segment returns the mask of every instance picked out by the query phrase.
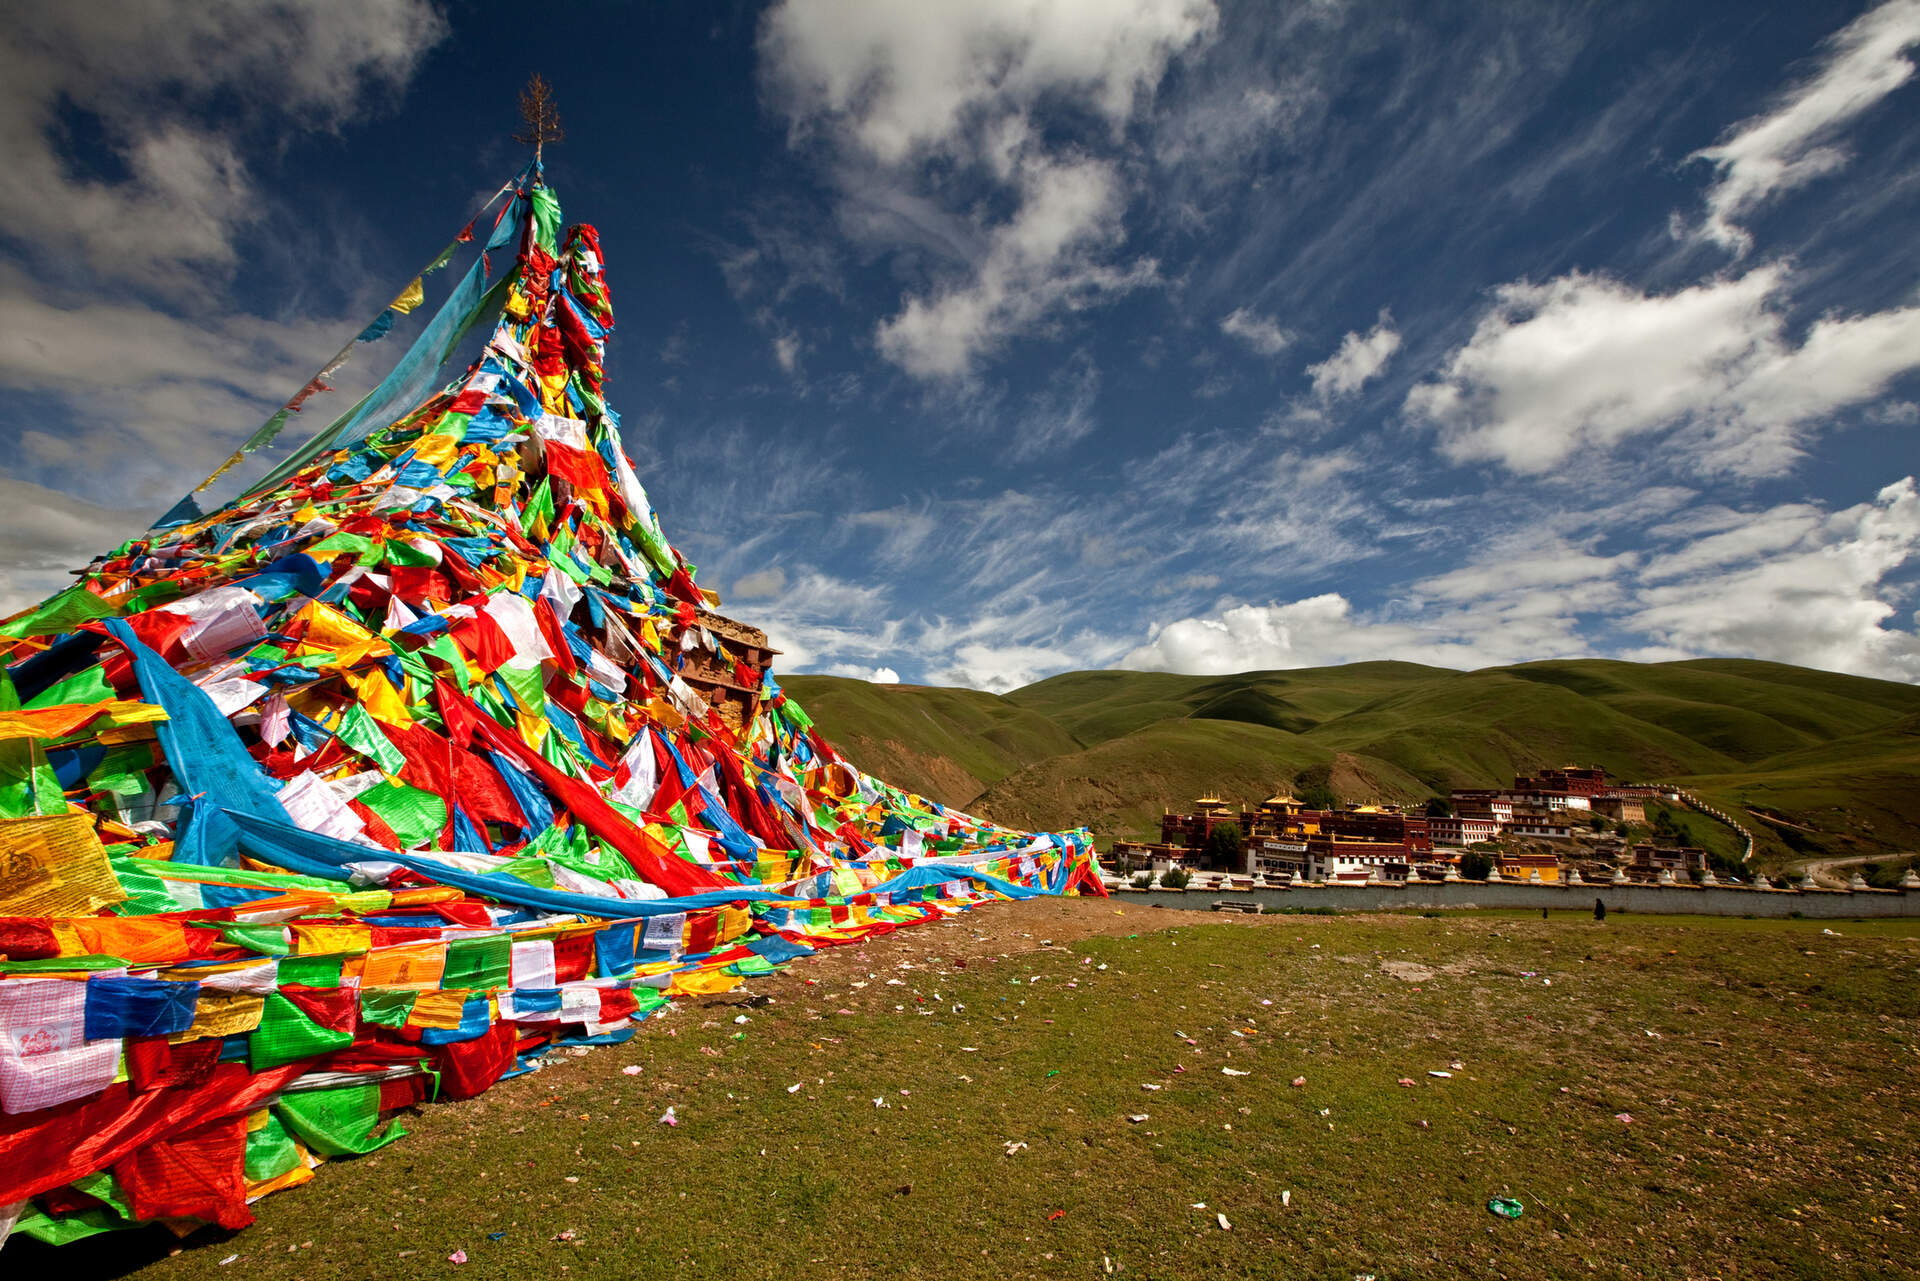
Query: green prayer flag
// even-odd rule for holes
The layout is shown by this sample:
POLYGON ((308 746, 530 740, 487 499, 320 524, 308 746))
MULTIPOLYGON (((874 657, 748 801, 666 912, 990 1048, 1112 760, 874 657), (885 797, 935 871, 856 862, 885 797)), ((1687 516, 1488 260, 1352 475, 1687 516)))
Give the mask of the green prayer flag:
POLYGON ((398 773, 404 767, 406 758, 382 732, 362 704, 355 702, 350 705, 342 716, 337 732, 338 737, 348 746, 377 762, 383 770, 389 773, 398 773))
POLYGON ((373 1083, 318 1090, 294 1091, 283 1094, 273 1107, 289 1131, 324 1157, 368 1154, 408 1133, 397 1119, 377 1138, 373 1132, 379 1125, 379 1085, 373 1083))
POLYGON ((439 659, 448 665, 455 680, 464 694, 472 690, 472 675, 463 653, 450 635, 443 632, 437 635, 417 652, 427 654, 439 659))
POLYGON ((21 817, 64 814, 68 807, 56 775, 35 739, 0 740, 0 817, 21 817))
MULTIPOLYGON (((352 1044, 352 1032, 331 1030, 316 1023, 284 996, 277 992, 266 995, 261 1022, 248 1036, 250 1069, 256 1072, 337 1050, 352 1044)), ((300 958, 282 958, 281 967, 300 958)), ((333 986, 338 984, 337 957, 333 986)))
POLYGON ((359 1000, 362 1022, 370 1022, 397 1029, 405 1025, 418 995, 410 989, 364 989, 359 1000))
POLYGON ((51 685, 26 703, 28 709, 39 709, 70 705, 90 704, 119 698, 118 694, 106 677, 103 665, 96 664, 51 685))
POLYGON ((399 539, 389 539, 385 545, 385 564, 407 567, 430 567, 438 564, 437 558, 433 555, 399 539))
POLYGON ((55 595, 34 609, 0 626, 0 635, 14 638, 65 633, 90 620, 116 616, 116 609, 81 585, 77 584, 55 595))
POLYGON ((339 955, 282 955, 276 965, 276 983, 281 986, 289 985, 328 988, 339 987, 344 958, 339 955))
POLYGON ((269 1110, 265 1124, 247 1132, 244 1161, 244 1175, 249 1182, 260 1182, 283 1176, 301 1164, 302 1158, 294 1140, 273 1112, 269 1110))
POLYGON ((221 933, 226 942, 237 945, 257 954, 284 957, 291 953, 291 946, 286 940, 284 927, 276 925, 230 924, 222 926, 221 933))
POLYGON ((364 535, 338 532, 306 549, 307 554, 317 557, 352 553, 360 558, 374 551, 377 545, 374 540, 364 535))
POLYGON ((558 237, 562 215, 558 197, 549 187, 535 186, 530 195, 530 222, 536 241, 548 254, 556 256, 560 253, 558 237))
POLYGON ((388 780, 366 790, 357 798, 379 817, 399 838, 403 847, 408 849, 434 844, 445 827, 448 816, 446 801, 435 794, 394 780, 388 780))
POLYGON ((508 986, 511 960, 511 937, 503 934, 475 939, 458 939, 450 943, 441 984, 446 989, 490 990, 508 986))
POLYGON ((537 664, 532 666, 509 664, 497 669, 494 675, 511 693, 516 703, 523 707, 536 708, 542 705, 545 697, 542 681, 541 669, 537 664))

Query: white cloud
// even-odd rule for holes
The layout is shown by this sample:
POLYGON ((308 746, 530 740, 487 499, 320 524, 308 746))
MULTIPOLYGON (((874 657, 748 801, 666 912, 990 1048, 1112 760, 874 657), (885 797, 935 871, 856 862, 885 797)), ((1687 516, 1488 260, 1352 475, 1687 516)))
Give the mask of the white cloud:
POLYGON ((1906 83, 1915 71, 1905 52, 1920 41, 1920 0, 1889 0, 1850 23, 1830 39, 1818 69, 1809 79, 1785 93, 1770 112, 1738 124, 1724 141, 1695 153, 1718 170, 1718 179, 1707 195, 1708 216, 1703 231, 1714 242, 1743 255, 1751 246, 1751 236, 1735 221, 1780 193, 1803 185, 1844 167, 1850 157, 1834 140, 1837 132, 1906 83))
POLYGON ((1827 415, 1882 394, 1895 377, 1920 366, 1920 306, 1817 321, 1797 347, 1789 339, 1781 310, 1790 273, 1777 263, 1661 296, 1610 279, 1576 272, 1538 285, 1522 281, 1502 286, 1468 342, 1449 357, 1437 379, 1413 387, 1404 402, 1409 415, 1438 427, 1442 452, 1457 462, 1492 460, 1521 473, 1548 473, 1586 450, 1608 451, 1632 438, 1667 429, 1700 469, 1756 476, 1782 473, 1799 456, 1803 433, 1827 415))
MULTIPOLYGON (((0 386, 12 393, 9 510, 0 548, 8 572, 0 592, 15 603, 64 582, 53 567, 81 565, 163 510, 300 385, 365 319, 286 323, 245 314, 224 297, 226 282, 241 261, 244 231, 274 207, 253 183, 246 156, 377 112, 392 103, 448 26, 428 0, 281 0, 268 8, 243 0, 176 5, 139 0, 20 8, 0 28, 0 148, 9 172, 0 189, 0 235, 30 268, 0 264, 0 386), (167 297, 167 311, 136 301, 140 294, 167 297), (73 143, 76 133, 95 139, 83 154, 73 143)), ((338 385, 343 401, 375 370, 352 366, 338 385)))
POLYGON ((1358 391, 1364 384, 1380 374, 1401 345, 1401 335, 1393 328, 1391 316, 1383 310, 1375 326, 1364 335, 1357 332, 1348 332, 1336 352, 1326 360, 1307 368, 1316 395, 1323 401, 1358 391))
POLYGON ((0 476, 0 618, 37 603, 74 582, 70 573, 146 527, 146 514, 92 504, 25 481, 0 476))
POLYGON ((189 6, 126 0, 17 7, 0 30, 0 154, 7 156, 8 181, 0 186, 0 228, 24 244, 58 244, 80 254, 98 275, 173 289, 203 287, 202 273, 235 267, 234 233, 257 215, 259 201, 235 142, 244 127, 330 128, 385 104, 409 80, 423 55, 446 34, 446 22, 427 0, 281 0, 266 11, 248 0, 203 0, 189 6), (96 178, 75 173, 55 145, 62 103, 94 116, 125 171, 120 177, 96 178), (219 103, 219 126, 206 124, 204 107, 219 103))
POLYGON ((786 577, 783 569, 776 566, 769 569, 751 572, 736 579, 730 594, 732 598, 743 600, 763 599, 778 596, 786 587, 786 577))
POLYGON ((1100 372, 1089 352, 1082 349, 1053 373, 1046 391, 1033 397, 1026 412, 1019 418, 1009 455, 1014 461, 1027 462, 1064 450, 1091 433, 1097 425, 1094 409, 1101 383, 1100 372))
POLYGON ((1587 594, 1588 601, 1612 598, 1615 594, 1609 584, 1623 571, 1632 569, 1640 560, 1638 553, 1626 552, 1606 557, 1553 536, 1529 532, 1496 540, 1466 565, 1419 581, 1413 589, 1416 594, 1449 602, 1485 601, 1505 594, 1576 589, 1587 594))
POLYGON ((1294 336, 1291 332, 1281 328, 1273 318, 1255 312, 1245 307, 1239 307, 1222 319, 1219 326, 1223 333, 1241 340, 1258 354, 1271 357, 1278 354, 1292 343, 1294 336))
POLYGON ((1118 666, 1136 670, 1160 670, 1196 674, 1218 674, 1324 666, 1366 661, 1395 660, 1461 668, 1500 664, 1570 652, 1564 630, 1550 625, 1481 630, 1461 626, 1458 614, 1434 620, 1367 616, 1340 593, 1326 593, 1285 603, 1233 605, 1210 616, 1182 619, 1156 628, 1148 644, 1129 651, 1118 666), (1559 645, 1536 646, 1557 638, 1559 645))
POLYGON ((1710 508, 1703 536, 1689 537, 1681 520, 1651 534, 1669 546, 1657 552, 1602 555, 1546 532, 1518 532, 1496 541, 1466 566, 1410 585, 1403 600, 1368 612, 1336 592, 1269 604, 1238 604, 1157 626, 1146 643, 1121 658, 1121 667, 1212 674, 1389 659, 1461 668, 1604 653, 1650 662, 1697 655, 1749 657, 1912 682, 1920 679, 1920 635, 1893 625, 1900 593, 1888 578, 1920 551, 1920 492, 1910 477, 1883 488, 1872 501, 1831 513, 1799 503, 1739 514, 1710 508), (1640 638, 1614 650, 1595 642, 1601 636, 1640 638))
POLYGON ((1920 495, 1911 476, 1882 489, 1873 501, 1819 518, 1805 505, 1788 505, 1752 515, 1749 530, 1720 535, 1649 566, 1647 579, 1663 579, 1641 591, 1623 621, 1667 649, 1693 655, 1740 655, 1912 682, 1920 679, 1920 635, 1885 625, 1897 612, 1884 579, 1920 551, 1920 495))
POLYGON ((990 230, 987 253, 966 278, 909 299, 899 313, 879 323, 874 335, 880 352, 913 376, 930 380, 962 378, 972 373, 977 360, 1057 310, 1081 308, 1152 282, 1158 271, 1151 259, 1119 267, 1102 260, 1101 252, 1123 241, 1124 198, 1117 165, 1086 157, 1058 160, 1037 156, 1022 164, 1016 179, 1021 201, 1012 219, 990 230))
POLYGON ((824 145, 832 180, 841 193, 841 227, 849 234, 915 242, 960 265, 908 293, 899 311, 875 327, 881 354, 920 380, 965 379, 980 358, 1058 315, 1130 290, 1157 278, 1153 262, 1118 263, 1127 193, 1120 164, 1111 155, 1128 121, 1150 99, 1174 56, 1211 36, 1219 17, 1209 0, 1063 1, 985 0, 963 5, 901 5, 882 0, 787 0, 766 14, 759 37, 760 73, 770 104, 787 118, 794 146, 824 145), (1031 120, 1043 101, 1077 109, 1096 126, 1072 141, 1050 136, 1031 120))
POLYGON ((991 138, 1006 131, 1009 117, 1028 111, 1046 94, 1071 93, 1118 129, 1157 85, 1171 55, 1212 32, 1219 16, 1208 0, 1056 0, 974 0, 966 4, 904 5, 887 0, 786 0, 766 16, 758 45, 769 90, 798 132, 829 123, 881 164, 899 164, 927 151, 952 151, 969 133, 991 138))
POLYGON ((931 683, 957 685, 1004 694, 1063 670, 1082 670, 1104 666, 1118 656, 1121 646, 1103 638, 1084 636, 1053 644, 1010 644, 971 642, 954 648, 945 666, 931 673, 931 683))
POLYGON ((802 351, 802 342, 796 333, 788 332, 781 332, 775 335, 773 343, 776 362, 785 373, 792 374, 797 370, 799 357, 802 351))
MULTIPOLYGON (((169 506, 313 373, 315 364, 353 332, 352 321, 281 323, 244 314, 182 320, 134 302, 47 300, 27 274, 0 263, 0 308, 12 321, 0 330, 0 387, 52 400, 57 414, 40 422, 17 413, 14 473, 152 518, 169 506)), ((348 403, 374 371, 350 365, 338 384, 337 404, 348 403)))
POLYGON ((874 669, 868 678, 872 683, 881 684, 891 684, 898 683, 900 679, 898 673, 892 668, 883 666, 874 669))

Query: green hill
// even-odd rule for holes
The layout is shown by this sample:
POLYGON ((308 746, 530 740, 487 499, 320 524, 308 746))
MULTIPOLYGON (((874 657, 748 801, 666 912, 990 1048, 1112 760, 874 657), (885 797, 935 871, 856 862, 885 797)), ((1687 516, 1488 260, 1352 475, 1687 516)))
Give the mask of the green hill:
POLYGON ((1194 718, 1164 720, 1075 753, 1047 758, 1004 778, 974 801, 975 812, 1018 827, 1050 831, 1084 824, 1105 838, 1158 838, 1161 814, 1168 808, 1185 809, 1196 796, 1210 793, 1250 805, 1307 780, 1329 782, 1343 798, 1402 802, 1424 800, 1430 790, 1417 779, 1385 762, 1336 752, 1300 736, 1263 725, 1194 718))
POLYGON ((1459 674, 1448 670, 1404 663, 1377 662, 1331 668, 1253 672, 1223 677, 1113 671, 1067 672, 1009 693, 1005 700, 1047 716, 1090 744, 1126 734, 1163 719, 1189 716, 1266 724, 1295 733, 1410 685, 1459 674))
POLYGON ((1061 725, 989 693, 966 689, 870 683, 841 677, 800 675, 785 678, 782 685, 807 711, 820 731, 862 769, 951 806, 964 807, 993 782, 1035 760, 1080 751, 1081 744, 1061 725))
POLYGON ((1415 800, 1459 786, 1492 786, 1539 767, 1596 763, 1623 780, 1676 782, 1736 814, 1747 813, 1764 864, 1815 856, 1903 852, 1920 846, 1920 687, 1750 660, 1703 660, 1658 664, 1581 660, 1540 662, 1466 673, 1399 662, 1211 676, 1109 671, 1064 673, 1000 697, 974 691, 866 684, 837 678, 799 677, 787 682, 827 734, 861 765, 940 799, 1011 822, 1051 829, 1085 822, 1105 841, 1155 832, 1160 812, 1208 791, 1242 801, 1325 782, 1341 800, 1415 800))

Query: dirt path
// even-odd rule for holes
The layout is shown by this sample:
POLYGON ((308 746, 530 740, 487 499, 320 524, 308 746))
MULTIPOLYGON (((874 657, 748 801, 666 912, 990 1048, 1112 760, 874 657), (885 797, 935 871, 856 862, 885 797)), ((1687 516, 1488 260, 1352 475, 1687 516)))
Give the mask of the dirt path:
POLYGON ((1871 862, 1889 861, 1886 855, 1868 855, 1836 859, 1819 860, 1806 863, 1801 870, 1820 887, 1834 889, 1848 889, 1849 877, 1836 874, 1834 869, 1862 865, 1871 862))

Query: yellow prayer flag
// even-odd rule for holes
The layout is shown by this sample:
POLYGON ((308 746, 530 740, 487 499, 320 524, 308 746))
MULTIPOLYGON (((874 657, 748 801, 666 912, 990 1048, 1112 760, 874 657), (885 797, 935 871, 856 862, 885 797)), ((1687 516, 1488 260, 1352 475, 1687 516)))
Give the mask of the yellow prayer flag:
POLYGON ((668 991, 669 996, 721 994, 732 990, 745 981, 742 977, 726 973, 719 969, 699 971, 690 971, 673 974, 668 991))
POLYGON ((416 277, 389 305, 390 309, 401 314, 408 314, 424 302, 424 288, 422 278, 416 277))
POLYGON ((443 471, 458 457, 461 442, 455 436, 435 432, 421 437, 413 445, 415 459, 443 471))
POLYGON ((419 991, 437 991, 444 972, 447 948, 444 942, 429 940, 374 949, 364 958, 362 976, 363 988, 401 988, 419 991))
POLYGON ((287 928, 292 932, 298 955, 356 955, 366 952, 370 945, 370 928, 364 925, 329 922, 290 922, 287 928))
POLYGON ((90 814, 76 811, 70 813, 0 820, 0 915, 85 917, 105 907, 124 901, 126 896, 112 869, 90 814))
POLYGON ((422 1029, 456 1030, 460 1027, 465 1003, 470 993, 462 988, 438 991, 423 991, 418 994, 407 1021, 407 1027, 422 1029))
POLYGON ((376 721, 403 729, 413 724, 414 719, 410 711, 404 693, 394 687, 383 669, 373 668, 367 670, 342 672, 343 678, 354 690, 366 712, 376 721))
POLYGON ((174 1044, 212 1037, 223 1037, 251 1032, 260 1025, 264 1008, 264 996, 256 993, 218 991, 203 989, 198 997, 194 1021, 187 1030, 169 1035, 167 1039, 174 1044))

